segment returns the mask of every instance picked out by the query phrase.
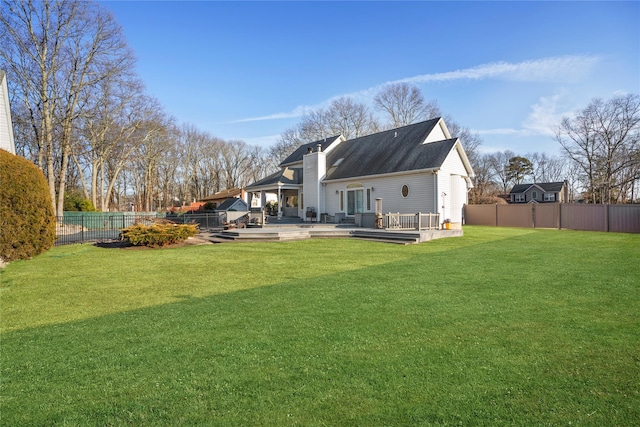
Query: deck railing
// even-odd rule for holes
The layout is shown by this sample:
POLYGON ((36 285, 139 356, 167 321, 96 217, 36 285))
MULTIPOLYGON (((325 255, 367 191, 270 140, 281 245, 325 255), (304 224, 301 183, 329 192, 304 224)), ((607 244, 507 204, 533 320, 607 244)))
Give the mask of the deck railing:
POLYGON ((440 227, 439 214, 427 213, 408 214, 394 213, 388 213, 383 215, 383 226, 385 229, 396 230, 426 230, 439 229, 440 227))

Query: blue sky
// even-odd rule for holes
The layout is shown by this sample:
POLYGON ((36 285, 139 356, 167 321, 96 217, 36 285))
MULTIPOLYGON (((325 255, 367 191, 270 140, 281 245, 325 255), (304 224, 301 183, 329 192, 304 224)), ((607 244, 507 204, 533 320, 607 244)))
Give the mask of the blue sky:
POLYGON ((444 113, 482 135, 484 152, 509 149, 519 154, 533 152, 560 153, 551 131, 562 115, 586 106, 593 97, 609 98, 618 93, 640 93, 640 2, 319 2, 134 2, 102 1, 102 5, 114 13, 138 59, 137 70, 151 94, 181 123, 190 123, 223 139, 238 139, 266 147, 273 144, 283 130, 298 123, 304 111, 326 105, 339 96, 350 95, 367 104, 384 83, 404 81, 418 85, 427 100, 436 99, 444 113))

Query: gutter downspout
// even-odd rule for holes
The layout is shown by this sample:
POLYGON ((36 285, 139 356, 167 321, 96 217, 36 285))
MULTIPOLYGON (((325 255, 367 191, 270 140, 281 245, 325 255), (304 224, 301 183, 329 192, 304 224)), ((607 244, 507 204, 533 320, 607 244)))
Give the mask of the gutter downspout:
POLYGON ((438 182, 438 172, 437 170, 433 172, 434 182, 434 213, 439 213, 438 207, 439 205, 439 201, 438 182))

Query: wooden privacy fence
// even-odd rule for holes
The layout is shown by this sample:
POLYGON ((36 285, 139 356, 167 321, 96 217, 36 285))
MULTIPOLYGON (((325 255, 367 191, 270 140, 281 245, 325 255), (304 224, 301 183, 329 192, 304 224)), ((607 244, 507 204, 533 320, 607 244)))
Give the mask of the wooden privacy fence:
POLYGON ((548 228, 597 231, 640 233, 640 205, 636 204, 614 205, 554 203, 541 204, 532 203, 528 204, 490 205, 465 205, 464 210, 464 223, 470 225, 483 225, 505 227, 548 228))

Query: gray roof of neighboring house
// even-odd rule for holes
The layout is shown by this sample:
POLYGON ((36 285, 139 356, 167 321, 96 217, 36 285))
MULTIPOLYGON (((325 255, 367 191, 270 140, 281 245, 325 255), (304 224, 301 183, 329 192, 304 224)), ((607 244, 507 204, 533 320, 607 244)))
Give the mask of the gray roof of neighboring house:
POLYGON ((248 211, 248 205, 242 199, 236 198, 228 198, 215 209, 217 211, 248 211))
POLYGON ((307 154, 310 148, 314 151, 319 143, 323 152, 334 142, 341 136, 339 135, 337 136, 333 136, 309 143, 304 144, 300 146, 292 153, 280 163, 281 167, 288 164, 295 163, 303 161, 303 156, 307 154))
POLYGON ((349 178, 415 170, 433 169, 441 167, 445 159, 456 143, 457 138, 423 144, 429 134, 438 123, 439 117, 430 120, 342 142, 327 155, 327 169, 326 180, 349 178))
POLYGON ((544 191, 549 193, 554 192, 560 192, 565 183, 563 182, 549 182, 547 183, 539 183, 517 184, 511 189, 510 194, 524 193, 529 190, 532 186, 537 186, 544 191))
POLYGON ((260 180, 253 183, 249 186, 246 187, 246 189, 268 185, 275 185, 279 183, 284 184, 289 184, 298 185, 302 183, 302 170, 297 168, 293 168, 285 167, 285 168, 260 180))

